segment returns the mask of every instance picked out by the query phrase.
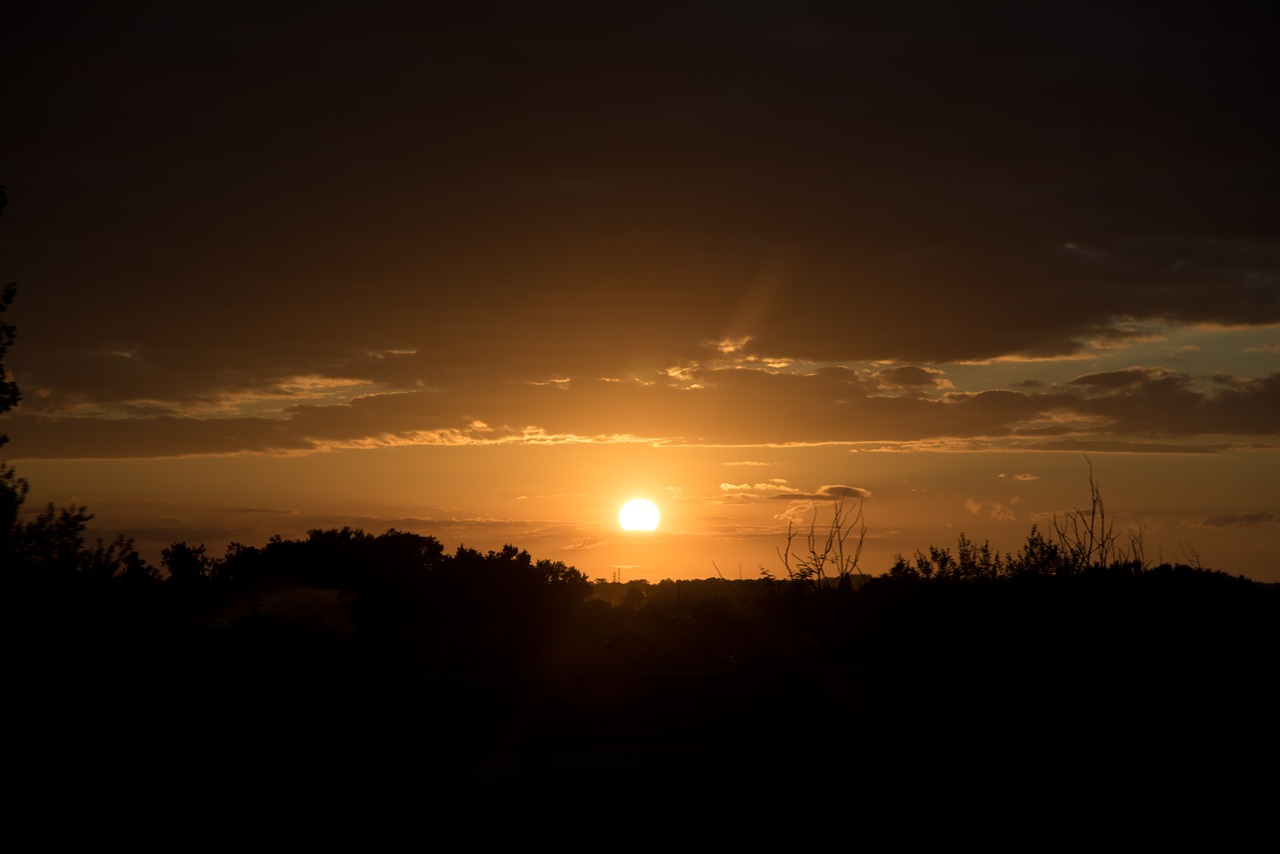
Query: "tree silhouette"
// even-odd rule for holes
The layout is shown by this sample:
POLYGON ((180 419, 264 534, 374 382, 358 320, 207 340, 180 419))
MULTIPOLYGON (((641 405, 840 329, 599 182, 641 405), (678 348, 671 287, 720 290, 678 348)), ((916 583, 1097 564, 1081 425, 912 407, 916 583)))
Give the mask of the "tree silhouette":
MULTIPOLYGON (((7 412, 20 402, 21 396, 17 383, 12 379, 8 370, 4 363, 4 358, 16 335, 16 329, 10 324, 0 321, 0 413, 7 412)), ((4 313, 12 303, 16 293, 16 283, 7 283, 0 295, 0 314, 4 313)), ((7 442, 7 436, 0 435, 0 446, 7 442)))
MULTIPOLYGON (((18 477, 12 467, 0 461, 0 556, 9 552, 12 531, 16 523, 18 511, 27 493, 29 486, 26 480, 18 477)), ((7 283, 0 293, 0 415, 12 409, 19 403, 21 398, 19 389, 4 361, 6 353, 15 339, 16 331, 13 325, 4 321, 2 316, 12 303, 16 292, 16 283, 7 283)), ((5 188, 0 185, 0 215, 8 202, 5 188)), ((0 450, 8 441, 8 436, 0 432, 0 450)))
MULTIPOLYGON (((0 414, 9 411, 20 402, 20 393, 17 383, 11 378, 10 373, 4 363, 4 357, 14 340, 16 331, 14 327, 0 319, 0 414)), ((0 314, 4 313, 13 301, 16 291, 16 284, 11 282, 5 285, 0 294, 0 314)), ((0 214, 2 214, 7 203, 7 195, 4 187, 0 185, 0 214)), ((7 436, 0 434, 0 448, 7 442, 7 436)))
POLYGON ((214 561, 206 555, 205 545, 191 546, 184 542, 177 542, 162 551, 162 563, 169 573, 168 583, 183 588, 188 588, 209 580, 214 561))
MULTIPOLYGON (((30 487, 26 480, 17 476, 14 468, 0 461, 0 555, 8 556, 12 550, 13 534, 17 521, 18 512, 30 487)), ((19 389, 4 361, 9 348, 15 339, 16 331, 14 326, 4 321, 2 316, 11 304, 16 293, 16 283, 7 283, 0 293, 0 415, 12 409, 19 403, 21 398, 19 389)), ((4 187, 0 185, 0 215, 7 204, 7 194, 4 187)), ((8 436, 0 432, 0 450, 8 441, 8 436)))
MULTIPOLYGON (((21 585, 41 585, 51 589, 67 585, 85 587, 95 581, 107 581, 129 575, 131 584, 155 579, 154 570, 146 565, 134 548, 132 540, 119 535, 108 544, 99 539, 94 547, 86 547, 84 535, 86 525, 93 517, 84 506, 57 508, 51 503, 34 519, 24 523, 19 522, 19 513, 29 491, 29 483, 10 465, 0 462, 0 562, 10 573, 10 579, 21 585)), ((7 283, 0 293, 0 416, 14 408, 22 401, 19 387, 4 359, 16 337, 16 328, 1 318, 12 304, 17 290, 15 283, 7 283)), ((0 185, 0 215, 8 203, 5 188, 0 185)), ((8 441, 8 436, 0 432, 0 450, 8 441)))

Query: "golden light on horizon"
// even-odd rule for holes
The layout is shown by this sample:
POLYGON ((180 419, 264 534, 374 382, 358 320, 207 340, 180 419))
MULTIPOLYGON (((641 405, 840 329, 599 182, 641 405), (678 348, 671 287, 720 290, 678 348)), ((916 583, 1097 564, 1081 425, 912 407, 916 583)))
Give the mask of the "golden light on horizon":
POLYGON ((656 505, 645 499, 633 499, 624 504, 619 514, 619 521, 622 528, 629 531, 637 530, 642 531, 652 531, 658 526, 660 514, 656 505))

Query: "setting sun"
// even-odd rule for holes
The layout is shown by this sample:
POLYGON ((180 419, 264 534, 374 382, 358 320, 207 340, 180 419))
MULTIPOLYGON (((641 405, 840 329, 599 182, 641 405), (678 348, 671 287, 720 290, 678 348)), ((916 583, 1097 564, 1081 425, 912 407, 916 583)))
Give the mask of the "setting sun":
POLYGON ((625 530, 654 530, 658 525, 660 516, 658 508, 650 501, 643 499, 633 499, 624 505, 619 514, 619 520, 621 527, 625 530))

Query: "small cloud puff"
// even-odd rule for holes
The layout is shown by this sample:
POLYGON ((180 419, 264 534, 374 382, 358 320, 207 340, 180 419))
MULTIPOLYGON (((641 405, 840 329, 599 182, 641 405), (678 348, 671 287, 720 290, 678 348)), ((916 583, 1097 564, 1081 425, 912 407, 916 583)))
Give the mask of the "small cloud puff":
MULTIPOLYGON (((991 519, 1001 521, 1015 521, 1016 517, 1012 510, 1000 502, 994 502, 989 505, 972 498, 965 498, 964 503, 965 508, 972 514, 976 515, 980 513, 986 508, 991 519)), ((1018 499, 1014 498, 1012 503, 1018 503, 1018 499)))
POLYGON ((567 544, 562 547, 566 550, 591 550, 606 545, 607 541, 600 539, 584 539, 574 543, 567 544))
POLYGON ((800 493, 795 491, 773 495, 773 499, 821 501, 838 501, 851 498, 860 499, 870 498, 872 494, 870 490, 862 488, 843 485, 823 485, 814 493, 800 493))
POLYGON ((1016 517, 1012 510, 999 502, 995 502, 991 506, 989 514, 990 518, 1001 521, 1015 521, 1016 517))

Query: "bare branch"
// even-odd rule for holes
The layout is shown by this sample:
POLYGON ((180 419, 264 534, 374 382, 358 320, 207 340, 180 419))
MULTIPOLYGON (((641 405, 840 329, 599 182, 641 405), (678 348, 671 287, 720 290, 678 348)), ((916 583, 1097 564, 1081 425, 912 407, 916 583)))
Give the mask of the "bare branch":
POLYGON ((804 554, 796 554, 793 543, 798 534, 793 524, 789 524, 785 546, 777 551, 790 580, 808 583, 816 587, 838 584, 855 573, 865 575, 859 565, 867 530, 861 500, 853 509, 845 508, 844 499, 833 502, 832 521, 823 534, 819 535, 817 523, 818 510, 816 503, 806 537, 804 554), (847 541, 856 533, 858 538, 851 544, 847 541))

